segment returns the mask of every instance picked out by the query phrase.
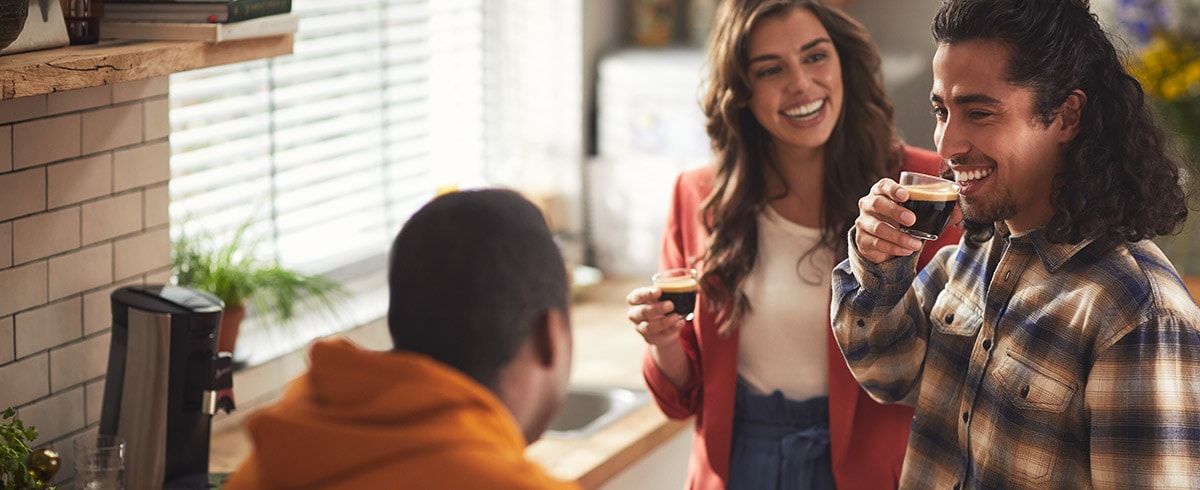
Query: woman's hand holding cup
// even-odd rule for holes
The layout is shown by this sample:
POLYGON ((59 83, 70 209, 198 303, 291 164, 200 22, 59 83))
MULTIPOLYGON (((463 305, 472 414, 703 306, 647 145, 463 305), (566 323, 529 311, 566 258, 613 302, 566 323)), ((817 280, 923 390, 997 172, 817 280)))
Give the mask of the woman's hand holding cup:
POLYGON ((636 331, 643 337, 647 344, 658 346, 671 342, 677 342, 678 336, 686 322, 679 314, 674 313, 675 305, 670 301, 660 301, 661 291, 656 287, 643 287, 632 290, 627 296, 627 302, 630 306, 627 313, 628 318, 635 326, 636 331))
POLYGON ((627 297, 627 301, 630 305, 628 316, 648 344, 659 346, 671 341, 676 341, 680 331, 686 322, 693 319, 698 287, 698 274, 695 269, 675 267, 652 275, 653 287, 635 289, 627 297))

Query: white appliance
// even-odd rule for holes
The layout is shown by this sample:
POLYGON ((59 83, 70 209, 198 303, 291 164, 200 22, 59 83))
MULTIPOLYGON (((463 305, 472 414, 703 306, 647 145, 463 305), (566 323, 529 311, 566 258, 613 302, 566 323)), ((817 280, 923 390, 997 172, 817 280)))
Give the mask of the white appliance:
POLYGON ((631 48, 617 51, 601 59, 597 72, 597 155, 588 161, 586 171, 590 236, 597 267, 609 275, 648 276, 657 270, 660 242, 674 179, 681 171, 710 163, 711 153, 700 103, 705 75, 704 50, 698 47, 668 47, 664 48, 631 48))

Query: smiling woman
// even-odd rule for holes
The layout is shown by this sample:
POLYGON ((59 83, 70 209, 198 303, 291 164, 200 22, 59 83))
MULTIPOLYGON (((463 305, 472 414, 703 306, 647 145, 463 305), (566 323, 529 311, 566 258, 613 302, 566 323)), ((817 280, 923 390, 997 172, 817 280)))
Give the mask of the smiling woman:
MULTIPOLYGON (((628 317, 648 346, 642 371, 662 412, 675 419, 697 415, 688 488, 830 488, 835 487, 894 488, 911 419, 910 408, 876 404, 858 387, 828 335, 830 271, 847 253, 846 231, 854 221, 857 201, 879 178, 897 178, 900 169, 936 173, 938 162, 930 153, 906 148, 895 139, 892 104, 883 90, 880 54, 862 25, 824 2, 802 1, 734 0, 721 3, 708 49, 710 70, 702 102, 715 159, 710 166, 684 171, 676 180, 662 240, 660 270, 694 267, 701 272, 698 306, 692 319, 675 313, 662 288, 641 287, 628 293, 628 317)), ((929 255, 958 236, 953 228, 924 249, 929 255)))

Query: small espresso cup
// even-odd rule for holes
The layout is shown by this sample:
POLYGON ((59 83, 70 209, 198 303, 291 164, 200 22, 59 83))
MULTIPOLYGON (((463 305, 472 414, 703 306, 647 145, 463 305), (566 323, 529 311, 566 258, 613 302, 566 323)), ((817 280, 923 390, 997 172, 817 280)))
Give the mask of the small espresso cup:
POLYGON ((678 314, 685 319, 689 321, 693 319, 698 287, 697 274, 696 269, 683 268, 667 269, 652 276, 653 285, 661 291, 660 301, 672 301, 674 308, 673 312, 678 314))
POLYGON ((958 198, 959 185, 954 182, 929 175, 913 172, 901 172, 899 184, 909 191, 909 199, 900 204, 914 213, 916 217, 914 224, 906 227, 902 226, 900 230, 910 235, 923 240, 935 240, 947 224, 958 198))

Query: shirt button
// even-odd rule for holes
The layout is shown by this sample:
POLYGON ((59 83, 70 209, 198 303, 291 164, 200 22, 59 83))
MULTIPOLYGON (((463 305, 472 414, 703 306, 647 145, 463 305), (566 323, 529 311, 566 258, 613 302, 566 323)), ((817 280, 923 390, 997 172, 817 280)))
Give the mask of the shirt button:
POLYGON ((1004 277, 1004 281, 1008 281, 1010 279, 1011 275, 1011 270, 1007 270, 1009 271, 1006 271, 1004 277))
POLYGON ((863 319, 859 319, 858 321, 857 319, 856 325, 859 327, 863 327, 865 326, 865 322, 863 319))
POLYGON ((968 422, 969 418, 969 412, 964 412, 963 415, 963 421, 964 423, 968 422))
POLYGON ((944 318, 945 323, 949 324, 954 322, 954 317, 955 317, 953 313, 949 313, 951 314, 947 314, 944 318))
POLYGON ((990 339, 985 339, 982 344, 982 346, 985 351, 990 350, 991 344, 991 343, 990 339))
POLYGON ((960 490, 961 486, 961 483, 957 483, 953 486, 953 490, 960 490))
POLYGON ((1030 390, 1030 386, 1028 385, 1024 385, 1026 386, 1023 386, 1020 393, 1022 398, 1027 398, 1030 390))

